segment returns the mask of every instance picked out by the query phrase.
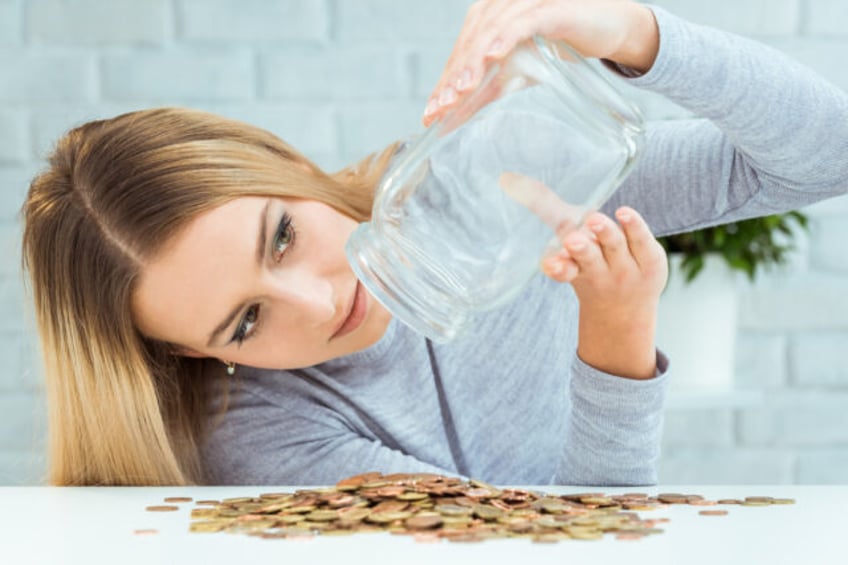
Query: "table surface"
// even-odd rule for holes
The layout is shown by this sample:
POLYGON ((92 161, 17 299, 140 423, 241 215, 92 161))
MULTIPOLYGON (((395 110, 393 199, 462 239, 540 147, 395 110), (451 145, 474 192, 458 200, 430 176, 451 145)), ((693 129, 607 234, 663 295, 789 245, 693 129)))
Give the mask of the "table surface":
POLYGON ((723 506, 730 514, 716 517, 698 515, 703 507, 674 505, 639 515, 671 518, 661 534, 634 541, 620 541, 608 536, 599 541, 570 540, 554 544, 538 544, 526 539, 491 540, 473 544, 443 542, 424 544, 407 537, 382 533, 335 537, 316 537, 306 540, 267 540, 236 534, 199 534, 187 532, 193 503, 180 504, 177 512, 155 513, 144 510, 147 505, 161 504, 166 496, 188 496, 196 500, 258 495, 263 492, 293 491, 303 487, 99 487, 77 488, 37 487, 0 487, 2 563, 84 563, 88 565, 103 563, 268 563, 413 564, 417 563, 462 564, 625 563, 629 565, 652 564, 780 563, 848 564, 848 532, 843 524, 848 505, 848 486, 676 486, 639 488, 579 487, 522 487, 557 494, 592 491, 612 494, 637 491, 653 494, 668 492, 702 495, 710 499, 768 496, 796 499, 796 505, 757 507, 723 506), (154 535, 137 535, 134 531, 149 528, 159 531, 154 535))

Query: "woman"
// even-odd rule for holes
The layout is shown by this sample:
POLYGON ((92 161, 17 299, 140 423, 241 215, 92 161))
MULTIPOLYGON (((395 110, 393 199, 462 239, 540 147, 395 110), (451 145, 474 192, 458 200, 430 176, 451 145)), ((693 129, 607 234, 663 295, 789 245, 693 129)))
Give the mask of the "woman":
POLYGON ((634 84, 654 90, 707 119, 660 124, 649 131, 645 155, 604 212, 590 216, 584 228, 564 238, 562 252, 542 265, 547 277, 538 277, 516 301, 477 320, 473 334, 438 347, 396 322, 357 282, 343 256, 344 242, 357 223, 368 218, 374 184, 393 155, 394 147, 352 169, 328 176, 271 134, 236 122, 184 110, 152 110, 83 125, 61 138, 46 170, 33 181, 25 208, 24 258, 31 278, 44 354, 50 416, 51 483, 58 484, 323 484, 363 471, 452 473, 511 484, 643 484, 655 482, 668 361, 653 347, 656 307, 666 276, 664 255, 648 229, 664 234, 792 208, 848 191, 848 101, 843 93, 774 51, 737 37, 687 23, 659 9, 624 0, 486 1, 474 4, 424 120, 432 121, 478 81, 487 60, 503 56, 518 42, 537 32, 566 40, 588 56, 599 57, 634 84))

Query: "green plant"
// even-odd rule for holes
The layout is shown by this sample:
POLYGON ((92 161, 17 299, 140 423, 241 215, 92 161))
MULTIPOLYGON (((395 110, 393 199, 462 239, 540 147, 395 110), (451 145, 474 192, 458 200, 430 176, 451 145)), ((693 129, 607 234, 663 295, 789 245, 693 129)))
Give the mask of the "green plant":
POLYGON ((791 242, 798 229, 806 230, 808 226, 808 218, 798 210, 782 214, 771 215, 658 238, 667 253, 678 252, 684 256, 680 267, 684 274, 686 282, 691 282, 703 268, 705 255, 709 253, 716 253, 723 257, 731 268, 745 272, 750 280, 754 280, 758 267, 784 263, 788 252, 795 249, 791 242))

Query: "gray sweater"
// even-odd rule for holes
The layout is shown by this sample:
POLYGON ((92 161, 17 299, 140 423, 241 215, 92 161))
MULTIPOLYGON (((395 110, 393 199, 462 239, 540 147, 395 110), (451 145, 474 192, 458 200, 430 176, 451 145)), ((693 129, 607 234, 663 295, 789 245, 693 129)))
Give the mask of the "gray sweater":
MULTIPOLYGON (((395 320, 380 341, 368 349, 306 369, 292 371, 240 368, 227 411, 214 427, 203 452, 210 482, 222 484, 329 484, 349 475, 372 470, 387 472, 435 472, 473 477, 500 484, 655 484, 669 362, 659 352, 657 377, 647 380, 629 380, 595 370, 576 357, 578 304, 570 285, 555 283, 539 274, 516 300, 479 318, 470 334, 443 345, 434 345, 395 320)), ((661 38, 660 52, 652 69, 643 76, 626 78, 632 84, 659 93, 703 118, 650 124, 644 156, 604 210, 627 204, 640 211, 658 235, 792 209, 848 191, 848 96, 776 51, 746 39, 688 23, 655 7, 661 38)))

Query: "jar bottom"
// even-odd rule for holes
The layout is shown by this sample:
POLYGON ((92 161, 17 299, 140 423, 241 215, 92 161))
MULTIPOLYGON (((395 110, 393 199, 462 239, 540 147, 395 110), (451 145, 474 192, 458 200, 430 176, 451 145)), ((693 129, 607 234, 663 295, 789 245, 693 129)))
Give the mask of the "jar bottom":
POLYGON ((422 273, 420 262, 415 271, 409 266, 417 263, 404 259, 402 252, 395 247, 381 246, 378 242, 382 239, 370 233, 372 226, 368 223, 360 225, 349 238, 345 248, 346 255, 355 275, 377 300, 402 322, 417 332, 436 342, 443 343, 452 339, 464 331, 470 323, 470 317, 465 311, 469 306, 456 303, 451 294, 439 288, 443 283, 435 273, 422 273))

